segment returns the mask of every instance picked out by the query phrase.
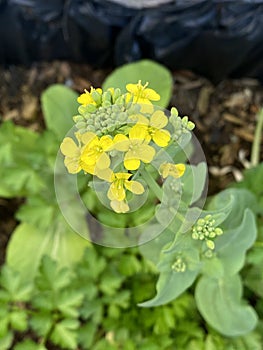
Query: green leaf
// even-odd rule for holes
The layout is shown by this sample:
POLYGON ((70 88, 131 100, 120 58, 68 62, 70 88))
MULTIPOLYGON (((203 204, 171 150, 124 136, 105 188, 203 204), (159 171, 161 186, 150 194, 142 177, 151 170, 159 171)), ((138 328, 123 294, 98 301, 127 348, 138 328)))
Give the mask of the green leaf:
POLYGON ((262 197, 263 191, 262 187, 263 169, 263 163, 262 163, 257 166, 250 169, 248 169, 243 172, 244 177, 244 181, 239 182, 232 185, 237 188, 242 188, 248 190, 250 190, 257 198, 258 207, 256 208, 257 212, 262 212, 263 208, 263 195, 262 197))
POLYGON ((201 277, 196 286, 195 295, 197 306, 202 315, 207 322, 220 333, 226 336, 237 336, 245 334, 254 329, 257 323, 257 316, 254 310, 250 307, 241 302, 242 286, 239 275, 233 275, 217 279, 210 278, 206 276, 201 277))
POLYGON ((71 349, 75 350, 77 347, 77 330, 79 326, 79 322, 74 319, 66 319, 56 324, 54 330, 51 335, 51 339, 54 344, 58 345, 63 348, 66 349, 70 350, 71 349))
POLYGON ((92 323, 87 323, 78 329, 78 339, 80 344, 84 350, 90 350, 97 330, 97 325, 96 325, 92 323))
POLYGON ((47 350, 47 349, 44 345, 36 343, 31 340, 26 340, 19 343, 20 344, 15 345, 14 350, 47 350))
POLYGON ((78 309, 82 303, 84 295, 79 291, 77 290, 64 290, 60 295, 59 299, 57 303, 57 307, 65 317, 78 317, 79 313, 78 309))
MULTIPOLYGON (((24 302, 29 300, 32 292, 32 285, 29 283, 23 283, 21 276, 18 272, 11 268, 6 265, 2 268, 1 273, 0 284, 3 289, 4 287, 5 291, 9 294, 5 296, 11 299, 9 300, 20 302, 24 302)), ((2 293, 2 297, 4 296, 2 293)))
POLYGON ((14 329, 21 332, 27 330, 28 323, 27 320, 27 315, 26 311, 20 310, 18 311, 14 311, 10 313, 10 323, 13 329, 14 329))
POLYGON ((13 340, 14 337, 12 332, 11 331, 9 332, 2 337, 1 335, 0 340, 0 349, 2 350, 6 350, 11 349, 11 347, 13 340))
POLYGON ((162 98, 158 101, 153 103, 159 106, 163 107, 167 107, 169 103, 171 97, 173 81, 170 71, 160 64, 150 60, 142 60, 134 63, 125 64, 121 67, 116 69, 107 77, 102 86, 104 91, 105 90, 112 87, 121 89, 122 93, 126 93, 126 84, 131 83, 137 84, 140 79, 142 81, 142 85, 149 81, 149 87, 155 90, 162 98))
POLYGON ((43 110, 45 122, 48 129, 53 131, 57 136, 60 142, 74 125, 72 117, 76 114, 79 106, 77 102, 77 94, 69 88, 63 85, 57 84, 51 86, 45 90, 41 97, 42 110, 43 110))
POLYGON ((243 215, 243 219, 241 223, 237 228, 228 230, 224 232, 224 234, 216 239, 216 248, 217 256, 222 263, 225 271, 225 274, 232 275, 238 272, 243 266, 245 262, 246 251, 252 246, 256 239, 257 235, 257 229, 254 214, 248 209, 246 209, 243 215))
POLYGON ((232 197, 233 201, 231 213, 227 217, 224 221, 221 226, 222 228, 227 230, 229 227, 233 228, 240 225, 243 219, 243 215, 245 208, 249 208, 253 210, 257 204, 255 198, 252 193, 246 190, 240 189, 231 189, 233 188, 222 191, 218 195, 214 196, 208 206, 208 210, 215 211, 220 210, 230 203, 232 197))
POLYGON ((175 299, 180 295, 188 288, 192 285, 196 278, 200 270, 199 251, 196 249, 183 246, 183 244, 178 243, 176 247, 170 252, 164 252, 159 264, 158 267, 160 271, 160 276, 158 280, 156 288, 157 292, 156 296, 152 299, 143 303, 138 305, 144 307, 149 307, 161 305, 169 302, 175 299), (172 267, 179 260, 180 258, 186 268, 181 271, 178 271, 172 267))
POLYGON ((188 165, 186 166, 186 170, 182 180, 183 182, 183 187, 182 200, 186 203, 190 205, 196 202, 201 197, 203 192, 205 188, 207 177, 207 165, 203 162, 202 162, 197 165, 188 165))
POLYGON ((36 146, 39 140, 40 135, 26 128, 15 126, 9 122, 4 122, 0 128, 0 163, 1 161, 0 174, 1 179, 0 188, 0 195, 5 197, 24 196, 29 194, 38 192, 44 188, 44 183, 39 173, 43 168, 44 157, 36 146))
POLYGON ((43 337, 47 335, 47 334, 51 328, 53 321, 53 315, 50 313, 44 311, 40 313, 38 309, 31 317, 30 320, 30 325, 31 327, 37 335, 43 337))
POLYGON ((7 264, 18 271, 23 281, 29 281, 33 279, 35 275, 41 260, 44 255, 48 255, 57 260, 60 266, 70 266, 81 259, 86 247, 90 245, 90 243, 66 226, 61 226, 55 231, 51 230, 44 232, 31 225, 22 222, 14 231, 8 245, 7 252, 7 264))

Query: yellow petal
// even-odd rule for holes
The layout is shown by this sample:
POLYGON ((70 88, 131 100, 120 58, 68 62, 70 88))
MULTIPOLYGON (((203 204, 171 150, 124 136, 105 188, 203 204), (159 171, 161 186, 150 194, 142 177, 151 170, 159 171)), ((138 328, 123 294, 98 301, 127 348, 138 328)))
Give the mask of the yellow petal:
POLYGON ((81 138, 81 142, 85 145, 91 142, 93 140, 91 139, 97 138, 97 135, 95 133, 91 132, 87 132, 85 133, 80 136, 81 138))
POLYGON ((105 153, 102 153, 98 158, 96 162, 96 168, 101 169, 105 169, 110 167, 110 160, 109 156, 105 153))
POLYGON ((68 137, 66 137, 63 141, 60 146, 60 149, 63 155, 71 157, 75 157, 76 156, 80 153, 80 149, 78 147, 72 139, 68 137))
POLYGON ((120 151, 125 152, 129 149, 130 143, 129 139, 124 135, 122 134, 118 134, 114 137, 113 141, 114 147, 115 149, 120 151))
POLYGON ((77 102, 85 106, 91 104, 95 104, 94 100, 93 99, 89 93, 87 93, 89 92, 81 94, 77 99, 77 102))
POLYGON ((110 202, 110 204, 113 210, 117 213, 125 213, 129 211, 129 207, 128 204, 123 201, 118 201, 114 200, 110 202))
POLYGON ((104 169, 100 169, 97 167, 96 166, 94 173, 95 171, 95 175, 99 178, 108 182, 112 182, 114 178, 114 174, 112 170, 109 168, 104 169))
POLYGON ((160 168, 160 172, 163 178, 165 178, 169 176, 171 176, 175 178, 179 178, 184 175, 185 169, 185 164, 179 163, 180 164, 164 163, 166 164, 162 164, 160 168))
POLYGON ((136 117, 137 117, 136 120, 137 124, 140 124, 148 126, 149 124, 149 119, 146 117, 140 114, 137 114, 136 117))
POLYGON ((133 174, 125 173, 115 173, 116 180, 117 179, 121 179, 128 180, 132 175, 133 174))
POLYGON ((74 174, 78 173, 81 169, 81 167, 78 160, 66 157, 64 161, 64 163, 69 173, 74 174))
POLYGON ((100 145, 104 151, 106 151, 110 149, 113 145, 113 141, 112 138, 107 135, 100 137, 100 145))
POLYGON ((170 140, 170 133, 166 130, 159 130, 157 129, 153 135, 153 140, 158 146, 162 147, 166 147, 168 144, 170 140))
POLYGON ((138 195, 143 193, 145 191, 143 186, 140 182, 136 181, 125 181, 125 187, 130 191, 133 193, 138 195))
POLYGON ((151 104, 145 104, 147 105, 141 104, 141 108, 140 109, 141 113, 150 114, 152 114, 154 111, 154 106, 151 104))
POLYGON ((152 116, 151 115, 150 121, 150 125, 154 127, 159 129, 163 128, 167 125, 168 121, 168 119, 165 115, 163 111, 159 110, 157 112, 156 110, 152 116))
POLYGON ((144 89, 143 93, 146 99, 147 97, 149 100, 156 101, 160 100, 160 95, 154 90, 150 88, 145 88, 147 89, 144 89))
POLYGON ((116 181, 111 184, 109 189, 107 195, 110 200, 122 201, 126 198, 126 194, 125 190, 123 186, 119 186, 118 181, 116 181))
POLYGON ((146 104, 151 105, 152 105, 151 101, 147 98, 143 97, 139 97, 137 98, 136 99, 136 103, 143 105, 148 105, 146 104))
POLYGON ((138 84, 130 84, 132 83, 126 85, 126 90, 132 94, 135 95, 137 94, 139 89, 138 88, 138 84))
POLYGON ((129 133, 129 135, 130 139, 145 140, 145 139, 148 135, 148 127, 146 125, 140 124, 136 124, 136 125, 132 127, 129 133))
POLYGON ((153 147, 144 144, 140 146, 140 150, 138 156, 138 158, 144 162, 145 163, 150 163, 152 161, 155 154, 155 150, 153 147))
POLYGON ((82 161, 84 160, 80 160, 80 165, 83 170, 87 173, 94 175, 95 171, 95 166, 96 165, 92 164, 91 165, 84 162, 82 161))
POLYGON ((127 170, 137 170, 140 166, 140 160, 138 159, 133 159, 129 158, 127 159, 128 158, 124 159, 124 165, 127 170))

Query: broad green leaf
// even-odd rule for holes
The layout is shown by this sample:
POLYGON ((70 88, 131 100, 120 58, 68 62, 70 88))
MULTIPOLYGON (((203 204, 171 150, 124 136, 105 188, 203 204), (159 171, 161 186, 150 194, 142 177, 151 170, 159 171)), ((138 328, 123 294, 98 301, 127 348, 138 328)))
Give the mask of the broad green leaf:
POLYGON ((60 266, 71 266, 71 264, 81 259, 84 251, 90 244, 88 241, 82 238, 76 233, 66 226, 62 226, 55 231, 51 229, 51 230, 44 232, 33 226, 22 222, 14 231, 8 245, 7 252, 7 261, 8 265, 17 270, 20 274, 22 280, 29 281, 33 279, 35 275, 41 260, 44 255, 48 255, 57 260, 60 266))
POLYGON ((183 187, 182 200, 188 204, 191 205, 200 199, 205 189, 207 178, 207 165, 203 162, 202 162, 197 165, 188 165, 187 164, 185 173, 183 176, 181 180, 183 184, 183 187))
POLYGON ((39 310, 37 310, 30 318, 30 326, 34 331, 37 335, 42 337, 46 335, 49 331, 51 328, 53 321, 53 317, 52 313, 48 313, 47 310, 43 310, 43 312, 39 312, 39 310))
POLYGON ((245 262, 246 251, 252 246, 256 239, 257 233, 257 229, 254 214, 248 209, 246 209, 243 215, 243 219, 240 225, 234 229, 227 230, 224 234, 216 239, 216 248, 217 256, 222 263, 226 274, 228 275, 232 275, 238 272, 243 266, 245 262))
POLYGON ((79 322, 77 320, 73 319, 66 319, 56 324, 54 330, 51 335, 51 340, 57 345, 65 349, 70 350, 70 349, 75 350, 77 347, 77 330, 79 326, 79 322))
POLYGON ((12 327, 12 329, 22 332, 22 331, 26 331, 28 327, 27 312, 24 310, 20 310, 18 311, 14 311, 10 313, 10 323, 12 327))
POLYGON ((229 202, 231 197, 233 197, 233 204, 231 212, 221 225, 223 229, 228 229, 229 227, 233 228, 240 225, 241 221, 242 222, 244 210, 247 208, 253 209, 257 206, 256 201, 254 195, 250 192, 246 190, 242 189, 234 189, 230 188, 219 193, 218 195, 214 196, 208 206, 208 210, 216 211, 217 210, 225 207, 229 202))
POLYGON ((152 237, 156 237, 146 243, 139 246, 139 249, 142 255, 147 259, 151 261, 155 264, 157 265, 157 262, 158 264, 160 258, 160 254, 162 250, 166 245, 174 240, 174 233, 169 230, 163 230, 163 228, 160 224, 156 223, 157 224, 149 225, 144 232, 142 237, 142 241, 144 241, 144 236, 152 235, 152 237))
POLYGON ((14 336, 12 332, 10 330, 8 333, 3 336, 0 337, 0 349, 3 350, 7 350, 11 349, 11 347, 13 340, 14 336))
POLYGON ((149 81, 149 86, 147 87, 154 89, 162 98, 158 101, 152 103, 162 107, 167 107, 169 103, 171 97, 173 80, 172 81, 172 76, 168 69, 160 64, 150 60, 142 60, 137 62, 133 63, 126 64, 116 69, 107 77, 102 86, 104 91, 105 90, 112 87, 121 89, 122 93, 126 93, 126 85, 129 83, 137 84, 140 79, 142 81, 142 85, 149 81))
POLYGON ((77 95, 74 91, 67 87, 59 84, 56 84, 51 86, 45 90, 41 97, 41 103, 45 121, 47 128, 55 133, 60 141, 61 141, 73 126, 74 124, 72 117, 76 114, 79 106, 77 102, 77 95))
POLYGON ((226 336, 239 336, 247 333, 254 329, 257 323, 257 316, 255 312, 251 307, 246 305, 241 301, 242 289, 241 279, 240 279, 239 275, 234 275, 230 276, 226 276, 223 278, 215 279, 205 276, 201 277, 196 286, 195 295, 197 306, 202 315, 207 322, 220 333, 226 336))
POLYGON ((75 290, 64 290, 60 295, 60 297, 57 304, 57 307, 60 311, 65 317, 78 317, 79 313, 78 307, 79 308, 83 300, 84 295, 83 295, 81 291, 75 290))
POLYGON ((97 330, 97 325, 93 323, 89 322, 91 323, 87 323, 80 327, 78 331, 78 339, 80 344, 84 350, 90 350, 97 330))
POLYGON ((242 188, 248 190, 249 190, 253 193, 254 193, 257 198, 257 202, 258 204, 257 208, 255 208, 257 212, 261 212, 262 214, 263 208, 263 201, 262 190, 263 168, 263 163, 262 163, 257 166, 250 169, 245 170, 243 173, 244 176, 244 180, 240 182, 233 184, 233 187, 238 188, 242 188))
POLYGON ((152 299, 143 303, 139 304, 139 306, 146 307, 158 306, 169 302, 177 298, 181 294, 189 287, 190 287, 196 278, 200 270, 199 252, 195 249, 191 248, 186 248, 182 245, 178 244, 177 249, 175 249, 171 252, 164 252, 157 269, 161 270, 160 271, 160 275, 156 286, 157 292, 156 296, 152 299), (184 267, 182 271, 177 271, 174 267, 174 263, 181 261, 184 267))

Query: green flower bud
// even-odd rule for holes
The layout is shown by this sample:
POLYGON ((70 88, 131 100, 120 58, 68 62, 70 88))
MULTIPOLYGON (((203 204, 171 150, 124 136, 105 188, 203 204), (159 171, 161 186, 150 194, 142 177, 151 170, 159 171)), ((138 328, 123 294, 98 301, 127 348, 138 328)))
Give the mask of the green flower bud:
POLYGON ((115 88, 117 89, 114 89, 113 97, 113 101, 115 104, 115 102, 121 95, 121 90, 119 88, 115 88))
POLYGON ((179 114, 177 109, 174 107, 172 107, 171 110, 171 114, 176 117, 178 117, 179 114))
POLYGON ((93 90, 91 94, 91 95, 93 99, 97 105, 100 105, 101 103, 102 98, 100 93, 95 90, 93 90))
POLYGON ((207 240, 206 243, 207 247, 212 250, 214 250, 215 246, 215 243, 211 240, 207 240))
POLYGON ((76 123, 82 121, 84 121, 84 117, 81 115, 75 115, 77 116, 73 116, 73 121, 76 123))
POLYGON ((78 129, 82 129, 86 127, 86 123, 84 122, 78 122, 77 124, 76 122, 76 126, 78 129))
POLYGON ((176 272, 184 272, 186 269, 186 265, 182 258, 180 257, 179 256, 173 264, 172 264, 171 268, 176 272))
POLYGON ((222 229, 218 227, 218 228, 215 229, 215 234, 218 236, 223 234, 223 230, 222 229))
POLYGON ((107 101, 110 102, 110 106, 112 103, 112 95, 110 91, 108 89, 107 91, 103 93, 102 97, 102 101, 103 103, 107 101))
POLYGON ((90 113, 94 113, 97 109, 97 107, 95 105, 91 104, 88 105, 84 107, 86 111, 90 113))
POLYGON ((103 101, 102 104, 102 105, 104 108, 107 107, 111 106, 111 102, 110 102, 106 100, 107 101, 103 101))

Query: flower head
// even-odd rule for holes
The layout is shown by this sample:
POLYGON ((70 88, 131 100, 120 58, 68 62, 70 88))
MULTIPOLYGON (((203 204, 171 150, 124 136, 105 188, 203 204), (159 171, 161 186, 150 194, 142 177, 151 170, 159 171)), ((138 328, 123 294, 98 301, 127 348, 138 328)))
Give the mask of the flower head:
POLYGON ((69 137, 66 137, 63 141, 60 146, 60 149, 63 155, 65 156, 64 163, 69 173, 74 174, 78 173, 81 169, 80 162, 79 163, 81 153, 80 138, 80 137, 77 132, 76 134, 75 134, 79 142, 79 145, 75 145, 77 144, 69 137))
POLYGON ((123 201, 126 197, 126 189, 135 194, 141 194, 144 192, 144 188, 141 183, 137 181, 129 180, 132 175, 133 174, 125 173, 113 173, 112 176, 111 180, 111 184, 107 194, 108 198, 111 200, 123 201))
POLYGON ((103 136, 100 138, 95 134, 91 132, 88 132, 82 135, 82 141, 85 145, 81 154, 80 161, 80 165, 82 169, 88 173, 92 174, 96 174, 96 170, 103 170, 109 168, 110 164, 110 156, 105 152, 109 151, 113 144, 111 137, 107 136, 103 136))
POLYGON ((147 118, 141 115, 140 114, 137 118, 138 124, 140 124, 144 126, 146 130, 147 136, 145 137, 148 137, 154 141, 158 146, 162 147, 166 147, 171 139, 169 131, 163 129, 168 123, 168 119, 165 115, 163 111, 159 110, 157 110, 151 115, 150 119, 147 118))
POLYGON ((179 178, 184 175, 185 169, 185 164, 179 163, 180 164, 165 163, 161 165, 159 171, 163 178, 168 178, 166 177, 171 176, 175 178, 179 178))
POLYGON ((89 93, 85 88, 85 93, 81 94, 77 99, 77 100, 81 105, 86 106, 92 104, 92 105, 96 105, 96 101, 94 100, 94 96, 91 95, 95 92, 97 92, 100 96, 102 93, 102 89, 99 88, 95 89, 92 87, 91 86, 91 90, 89 93))
POLYGON ((147 88, 148 84, 148 82, 144 85, 141 84, 141 80, 136 84, 127 84, 126 87, 127 91, 129 92, 128 95, 129 98, 133 98, 133 102, 135 103, 144 104, 151 104, 150 100, 151 101, 156 101, 160 100, 160 95, 156 93, 153 89, 147 88))
POLYGON ((150 163, 155 155, 155 149, 147 144, 151 141, 147 138, 147 134, 145 128, 137 124, 133 127, 132 127, 129 133, 129 137, 122 134, 118 134, 114 137, 113 141, 115 149, 122 152, 126 152, 124 158, 124 165, 127 170, 137 170, 140 166, 141 161, 144 163, 150 163))

